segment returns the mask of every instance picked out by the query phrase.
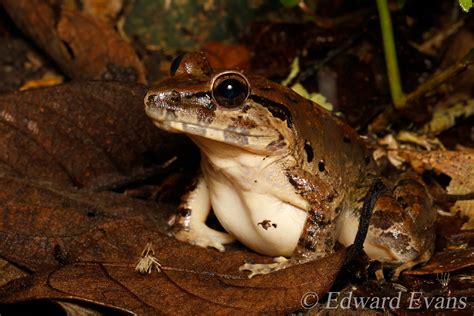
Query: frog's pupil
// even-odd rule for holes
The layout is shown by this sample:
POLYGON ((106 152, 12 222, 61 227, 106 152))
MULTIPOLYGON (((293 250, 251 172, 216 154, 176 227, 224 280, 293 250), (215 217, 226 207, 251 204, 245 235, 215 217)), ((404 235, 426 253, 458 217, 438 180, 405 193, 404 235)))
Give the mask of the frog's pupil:
POLYGON ((243 92, 244 92, 244 88, 242 84, 237 80, 233 79, 227 79, 222 82, 218 87, 218 94, 223 97, 229 99, 233 99, 237 97, 243 92))
POLYGON ((218 105, 227 108, 234 108, 239 106, 243 104, 248 96, 250 90, 248 85, 244 78, 239 74, 231 74, 225 73, 217 78, 214 83, 212 91, 212 96, 218 105))

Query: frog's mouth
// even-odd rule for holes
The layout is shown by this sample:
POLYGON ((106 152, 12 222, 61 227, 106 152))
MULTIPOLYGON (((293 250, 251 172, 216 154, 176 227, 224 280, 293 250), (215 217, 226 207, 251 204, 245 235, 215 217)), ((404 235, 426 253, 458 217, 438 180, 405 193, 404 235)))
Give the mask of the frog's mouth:
MULTIPOLYGON (((154 125, 161 129, 174 133, 183 133, 189 136, 199 136, 199 143, 209 140, 230 144, 254 152, 266 154, 272 149, 268 145, 273 143, 279 138, 275 135, 269 135, 261 133, 257 134, 252 134, 247 131, 243 131, 236 128, 222 128, 215 126, 197 124, 196 122, 188 122, 165 119, 158 119, 153 118, 154 125)), ((194 141, 196 139, 192 137, 194 141)))

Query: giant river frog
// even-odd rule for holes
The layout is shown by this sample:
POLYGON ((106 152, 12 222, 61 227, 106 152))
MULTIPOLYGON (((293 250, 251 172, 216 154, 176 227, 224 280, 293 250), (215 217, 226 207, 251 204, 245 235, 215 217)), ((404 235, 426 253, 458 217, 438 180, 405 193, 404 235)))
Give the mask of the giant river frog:
MULTIPOLYGON (((355 131, 329 112, 285 87, 259 76, 236 70, 213 71, 203 53, 189 53, 175 60, 171 67, 171 76, 156 83, 148 92, 144 100, 146 112, 157 127, 166 131, 185 133, 201 150, 201 170, 190 189, 183 197, 177 214, 172 222, 172 230, 178 240, 204 247, 212 247, 224 252, 224 245, 237 240, 258 253, 279 258, 274 264, 245 264, 240 268, 251 271, 251 275, 267 273, 295 264, 319 258, 332 252, 337 241, 347 246, 352 244, 356 234, 363 201, 377 172, 374 162, 355 131), (217 231, 207 226, 205 222, 211 208, 227 233, 217 231)), ((396 273, 429 259, 433 252, 435 212, 431 206, 431 199, 422 183, 412 176, 405 174, 392 184, 385 182, 389 190, 377 199, 364 248, 369 257, 398 267, 396 273)))

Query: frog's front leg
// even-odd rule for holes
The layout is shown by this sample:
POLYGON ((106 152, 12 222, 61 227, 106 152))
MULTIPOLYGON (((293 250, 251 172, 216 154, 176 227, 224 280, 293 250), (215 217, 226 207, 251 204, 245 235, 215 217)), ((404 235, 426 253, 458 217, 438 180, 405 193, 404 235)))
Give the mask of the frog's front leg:
POLYGON ((240 271, 250 271, 248 277, 251 278, 256 275, 262 274, 266 274, 280 270, 294 265, 312 261, 330 254, 333 250, 335 243, 335 236, 336 228, 335 221, 328 219, 333 217, 329 209, 321 208, 314 208, 309 211, 303 230, 291 258, 279 257, 274 258, 274 263, 266 264, 262 264, 246 263, 239 268, 240 271))
POLYGON ((296 264, 300 264, 320 258, 325 256, 332 252, 335 244, 336 219, 340 210, 339 205, 341 204, 344 197, 333 190, 331 190, 329 185, 312 175, 301 170, 293 170, 288 175, 289 180, 300 196, 307 201, 309 205, 309 209, 305 210, 307 214, 306 220, 294 251, 291 258, 279 257, 274 258, 274 263, 268 264, 260 264, 246 263, 239 268, 240 271, 250 271, 249 278, 261 274, 266 274, 286 268, 296 264))
POLYGON ((177 213, 171 221, 172 230, 176 239, 195 245, 203 247, 211 247, 221 251, 225 250, 224 245, 232 242, 236 239, 229 234, 209 228, 205 223, 210 211, 211 207, 210 197, 207 185, 203 176, 199 175, 195 180, 192 190, 183 196, 177 213))
POLYGON ((330 222, 322 220, 325 217, 321 211, 315 210, 311 210, 308 215, 306 222, 295 250, 290 259, 281 256, 274 258, 274 263, 264 264, 246 263, 239 268, 240 271, 248 271, 251 273, 247 276, 251 278, 256 275, 271 273, 297 264, 301 264, 307 262, 323 257, 332 252, 334 245, 335 238, 334 240, 335 225, 330 222))

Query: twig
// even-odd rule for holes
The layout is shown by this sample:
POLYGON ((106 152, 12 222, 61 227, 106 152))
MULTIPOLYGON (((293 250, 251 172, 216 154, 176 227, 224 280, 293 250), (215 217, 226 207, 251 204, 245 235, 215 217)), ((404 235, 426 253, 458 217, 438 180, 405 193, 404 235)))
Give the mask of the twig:
POLYGON ((421 84, 412 92, 406 96, 405 104, 411 104, 419 98, 443 83, 447 80, 455 76, 464 70, 470 65, 474 63, 474 49, 471 49, 468 54, 461 59, 461 61, 454 64, 443 70, 438 73, 434 74, 430 79, 421 84))
MULTIPOLYGON (((415 103, 419 98, 423 96, 428 92, 434 89, 446 81, 452 78, 464 70, 472 64, 474 64, 474 49, 471 49, 468 54, 463 57, 460 61, 439 72, 434 74, 430 79, 420 85, 412 92, 405 97, 405 103, 403 108, 415 103)), ((369 127, 370 132, 376 132, 381 130, 386 127, 397 114, 392 107, 387 107, 374 121, 369 127)))

